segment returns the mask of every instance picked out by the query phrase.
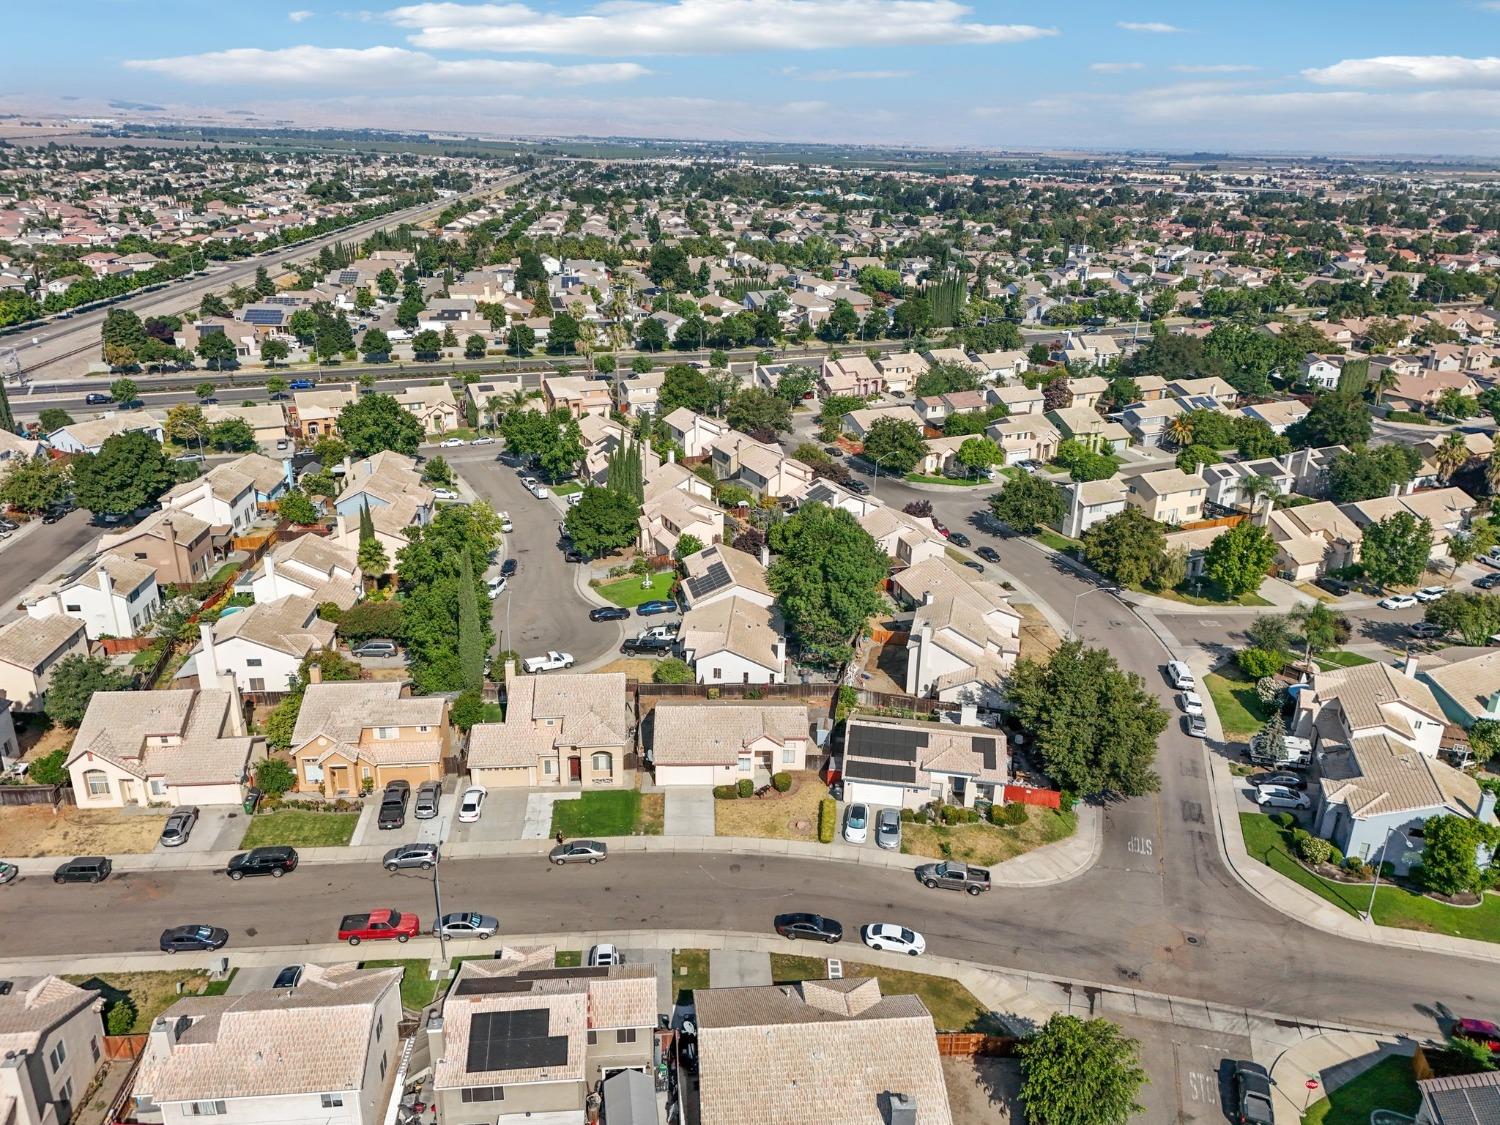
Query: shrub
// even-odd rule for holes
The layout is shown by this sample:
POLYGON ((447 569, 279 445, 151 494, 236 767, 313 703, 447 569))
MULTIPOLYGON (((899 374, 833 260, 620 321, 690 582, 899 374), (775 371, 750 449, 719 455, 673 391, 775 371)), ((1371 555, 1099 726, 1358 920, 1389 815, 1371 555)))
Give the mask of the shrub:
POLYGON ((837 819, 837 804, 833 798, 822 798, 819 806, 818 837, 820 842, 826 844, 831 843, 834 837, 837 819))
POLYGON ((1065 789, 1060 792, 1059 812, 1070 812, 1074 809, 1078 802, 1077 796, 1071 791, 1065 789))
POLYGON ((105 1015, 106 1033, 112 1035, 122 1035, 129 1034, 136 1021, 138 1014, 134 1001, 127 995, 121 995, 111 1003, 105 1015))
POLYGON ((60 749, 33 760, 28 771, 28 778, 32 783, 40 785, 58 785, 66 783, 70 777, 64 766, 67 756, 67 750, 60 749))
MULTIPOLYGON (((1018 802, 1004 805, 999 807, 999 823, 1012 827, 1018 827, 1025 824, 1028 819, 1027 807, 1023 804, 1018 802)), ((992 815, 995 810, 992 806, 992 815)))
POLYGON ((747 798, 753 796, 754 792, 754 782, 750 779, 739 779, 737 783, 738 796, 742 798, 747 798))
POLYGON ((293 788, 297 781, 295 771, 288 761, 277 758, 266 758, 257 763, 254 770, 256 786, 261 789, 264 794, 272 796, 281 796, 293 788))
POLYGON ((737 799, 739 795, 738 787, 734 784, 718 785, 713 788, 713 795, 716 799, 723 800, 737 799))
POLYGON ((1265 676, 1256 681, 1255 689, 1258 699, 1263 703, 1269 705, 1276 701, 1282 690, 1282 684, 1273 676, 1265 676))
POLYGON ((792 783, 792 778, 789 772, 781 771, 772 775, 772 784, 777 792, 784 793, 790 790, 792 783))
POLYGON ((1328 841, 1308 834, 1298 839, 1296 847, 1299 857, 1305 862, 1312 865, 1316 865, 1329 861, 1332 849, 1328 841))
POLYGON ((917 814, 911 809, 904 808, 900 810, 899 817, 901 821, 909 823, 916 820, 917 814))
POLYGON ((1291 838, 1292 846, 1300 851, 1304 841, 1310 838, 1310 834, 1306 830, 1299 827, 1294 827, 1291 831, 1291 838))
POLYGON ((1257 680, 1268 676, 1272 676, 1279 671, 1284 663, 1284 658, 1281 654, 1257 647, 1251 647, 1239 651, 1236 655, 1236 660, 1241 670, 1248 676, 1257 680))
POLYGON ((1270 820, 1279 827, 1285 829, 1293 827, 1296 818, 1289 812, 1281 812, 1270 815, 1270 820))

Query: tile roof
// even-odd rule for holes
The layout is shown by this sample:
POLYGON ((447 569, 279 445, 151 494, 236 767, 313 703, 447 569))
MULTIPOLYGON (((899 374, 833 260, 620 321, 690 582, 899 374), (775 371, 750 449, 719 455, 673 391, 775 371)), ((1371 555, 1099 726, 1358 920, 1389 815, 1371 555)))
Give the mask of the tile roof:
POLYGON ((696 661, 725 650, 773 671, 783 670, 784 658, 777 652, 784 639, 784 625, 779 611, 773 607, 764 607, 735 595, 705 605, 701 604, 688 610, 683 617, 679 637, 682 648, 691 653, 696 661))
POLYGON ((513 669, 508 676, 508 702, 504 722, 476 724, 471 730, 468 757, 469 768, 499 768, 532 766, 556 750, 622 747, 630 746, 632 721, 626 699, 626 676, 622 673, 566 673, 544 676, 520 676, 513 669))
POLYGON ((1419 1080, 1417 1084, 1423 1099, 1424 1120, 1433 1125, 1493 1125, 1500 1120, 1500 1072, 1490 1071, 1459 1076, 1419 1080))
MULTIPOLYGON (((299 748, 319 735, 351 745, 357 744, 364 730, 380 726, 410 727, 426 725, 436 730, 445 721, 447 702, 443 697, 402 697, 402 684, 395 682, 356 681, 310 684, 307 688, 293 734, 292 745, 299 748)), ((401 745, 410 746, 409 742, 401 739, 401 745)))
POLYGON ((84 629, 83 621, 63 615, 55 615, 43 618, 23 617, 0 627, 0 661, 14 665, 29 672, 34 671, 58 652, 76 643, 84 629))
MULTIPOLYGON (((44 1036, 60 1023, 99 1001, 100 993, 82 988, 51 975, 29 980, 15 979, 8 994, 0 995, 0 1054, 12 1051, 34 1051, 38 1049, 44 1036)), ((96 1017, 93 1030, 103 1031, 96 1017)), ((0 1121, 9 1120, 0 1115, 0 1121)))
POLYGON ((140 778, 161 777, 169 786, 237 782, 243 777, 256 737, 230 733, 237 720, 238 696, 228 691, 197 689, 176 689, 150 692, 104 691, 94 693, 66 763, 70 766, 89 755, 97 756, 140 778), (168 745, 146 741, 164 737, 170 740, 168 745))
POLYGON ((1441 689, 1457 706, 1461 707, 1469 718, 1477 718, 1486 714, 1489 702, 1500 689, 1500 651, 1490 651, 1423 672, 1421 676, 1441 689))
POLYGON ((1394 813, 1445 807, 1460 815, 1476 816, 1482 791, 1471 777, 1438 760, 1383 735, 1356 738, 1349 746, 1321 743, 1319 753, 1324 799, 1344 804, 1355 817, 1365 818, 1394 813))
POLYGON ((238 612, 220 618, 213 629, 216 642, 239 638, 299 658, 316 649, 330 649, 334 647, 335 623, 317 617, 318 602, 309 597, 289 596, 264 603, 258 603, 238 612))
POLYGON ((1371 664, 1316 673, 1313 680, 1316 697, 1321 704, 1337 703, 1353 733, 1381 726, 1390 726, 1401 734, 1409 736, 1413 733, 1407 719, 1389 706, 1399 702, 1436 722, 1446 722, 1443 711, 1427 685, 1384 663, 1376 662, 1371 664))
POLYGON ((732 765, 737 761, 739 752, 761 738, 768 738, 783 746, 790 740, 809 739, 809 718, 805 705, 785 703, 744 704, 727 702, 696 702, 664 700, 652 710, 652 757, 657 766, 696 764, 732 765))
POLYGON ((86 571, 80 574, 73 582, 67 583, 61 588, 65 589, 74 586, 85 586, 96 590, 101 589, 98 574, 100 567, 106 571, 117 594, 127 595, 149 580, 154 580, 156 571, 149 563, 128 558, 120 554, 110 552, 100 555, 86 571))

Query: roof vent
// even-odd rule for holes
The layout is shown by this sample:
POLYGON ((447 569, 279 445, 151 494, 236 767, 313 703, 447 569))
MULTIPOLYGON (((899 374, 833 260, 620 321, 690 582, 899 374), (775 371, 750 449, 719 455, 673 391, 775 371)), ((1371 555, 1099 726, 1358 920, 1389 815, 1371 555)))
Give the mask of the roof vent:
POLYGON ((886 1095, 889 1110, 885 1116, 887 1125, 916 1125, 916 1102, 915 1095, 903 1093, 891 1092, 886 1095))

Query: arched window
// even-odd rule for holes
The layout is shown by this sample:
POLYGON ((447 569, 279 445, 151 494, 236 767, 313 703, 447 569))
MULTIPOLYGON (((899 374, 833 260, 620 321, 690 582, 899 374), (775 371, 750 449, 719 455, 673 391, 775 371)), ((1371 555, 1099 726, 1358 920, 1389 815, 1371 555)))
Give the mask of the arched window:
POLYGON ((111 789, 109 776, 101 770, 89 770, 84 773, 83 777, 86 790, 89 797, 100 797, 109 796, 111 789))
POLYGON ((607 752, 597 752, 592 757, 592 769, 597 773, 607 773, 612 772, 612 755, 607 752))

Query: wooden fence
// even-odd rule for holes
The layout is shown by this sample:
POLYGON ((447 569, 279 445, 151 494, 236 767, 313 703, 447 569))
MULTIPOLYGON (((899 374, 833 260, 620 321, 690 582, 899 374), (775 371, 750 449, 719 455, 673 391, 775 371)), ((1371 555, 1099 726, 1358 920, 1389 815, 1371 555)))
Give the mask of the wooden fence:
POLYGON ((1061 795, 1058 791, 1027 786, 1007 784, 1004 788, 1004 800, 1008 803, 1016 803, 1050 808, 1056 810, 1060 809, 1061 795))
POLYGON ((55 785, 0 785, 0 806, 11 807, 37 805, 47 805, 55 808, 59 804, 75 804, 71 786, 55 785))
POLYGON ((124 653, 132 653, 141 651, 149 647, 153 643, 153 639, 149 637, 134 637, 130 638, 108 637, 99 641, 106 655, 112 656, 124 653))
POLYGON ((1244 513, 1236 513, 1224 516, 1193 521, 1181 525, 1181 531, 1191 531, 1216 527, 1233 527, 1246 520, 1248 516, 1244 513))
POLYGON ((908 642, 910 634, 909 630, 887 629, 880 626, 871 626, 871 640, 877 645, 903 645, 908 642))
POLYGON ((1018 1040, 1012 1037, 991 1036, 982 1033, 960 1032, 940 1032, 935 1035, 939 1056, 952 1057, 971 1057, 975 1056, 1006 1057, 1013 1055, 1018 1040))
POLYGON ((658 684, 627 680, 627 692, 642 700, 658 698, 691 698, 732 700, 757 699, 817 699, 826 701, 835 693, 836 685, 828 683, 796 684, 658 684))
POLYGON ((142 1054, 148 1041, 147 1034, 134 1034, 130 1035, 106 1035, 102 1037, 102 1051, 105 1058, 111 1060, 136 1059, 142 1054))

